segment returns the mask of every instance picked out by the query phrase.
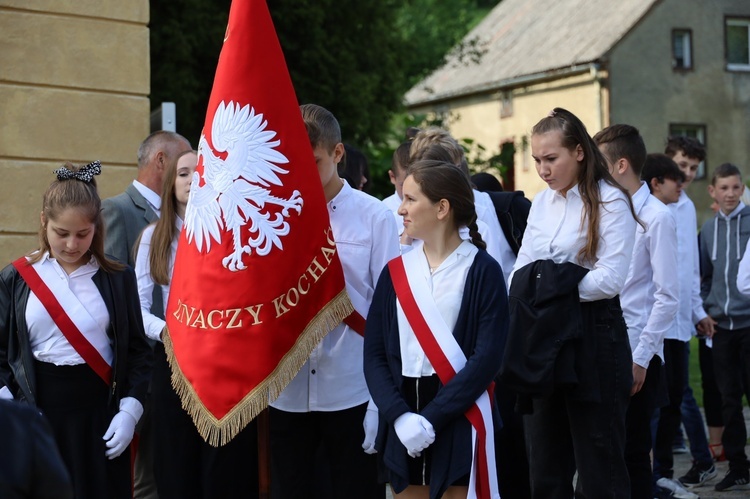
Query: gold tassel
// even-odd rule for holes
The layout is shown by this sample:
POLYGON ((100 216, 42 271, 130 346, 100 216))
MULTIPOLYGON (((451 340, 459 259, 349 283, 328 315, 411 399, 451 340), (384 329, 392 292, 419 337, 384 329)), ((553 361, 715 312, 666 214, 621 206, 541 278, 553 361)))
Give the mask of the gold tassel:
POLYGON ((344 289, 321 310, 308 324, 292 348, 280 361, 274 371, 222 418, 218 419, 205 407, 190 383, 184 375, 175 356, 168 328, 164 330, 163 341, 168 361, 172 372, 171 379, 172 385, 182 402, 182 406, 192 418, 199 433, 206 442, 215 447, 226 445, 263 410, 268 406, 269 401, 275 400, 292 380, 307 360, 312 351, 325 336, 338 325, 354 310, 346 291, 344 289))

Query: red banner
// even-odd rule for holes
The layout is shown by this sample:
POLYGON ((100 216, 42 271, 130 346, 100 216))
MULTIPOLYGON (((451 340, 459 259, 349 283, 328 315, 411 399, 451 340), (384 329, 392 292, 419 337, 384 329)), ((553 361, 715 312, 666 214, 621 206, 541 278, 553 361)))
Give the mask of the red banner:
POLYGON ((204 439, 213 445, 225 445, 286 387, 321 339, 353 310, 344 290, 343 274, 334 243, 317 168, 285 62, 266 4, 263 0, 233 0, 199 148, 199 158, 177 252, 166 315, 168 330, 164 338, 174 386, 204 439))

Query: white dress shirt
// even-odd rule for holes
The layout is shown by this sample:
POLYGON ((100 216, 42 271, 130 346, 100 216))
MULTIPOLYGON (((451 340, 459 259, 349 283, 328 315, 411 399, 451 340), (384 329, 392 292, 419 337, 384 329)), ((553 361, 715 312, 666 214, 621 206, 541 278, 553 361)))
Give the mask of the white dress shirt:
MULTIPOLYGON (((414 249, 419 255, 419 276, 424 278, 441 315, 450 330, 454 329, 458 316, 468 273, 478 250, 471 242, 463 241, 432 273, 421 243, 416 244, 414 249)), ((416 378, 433 375, 435 371, 420 344, 399 303, 397 301, 397 315, 399 331, 400 348, 402 359, 402 374, 407 377, 416 378)))
MULTIPOLYGON (((351 294, 356 293, 369 307, 377 281, 387 262, 399 254, 399 245, 393 214, 376 198, 352 188, 344 181, 343 188, 327 205, 338 254, 343 267, 347 291, 351 294)), ((366 402, 370 399, 363 372, 363 337, 342 323, 325 336, 296 376, 276 400, 269 404, 275 408, 289 412, 336 411, 351 408, 366 402)), ((366 317, 366 310, 359 312, 366 317)))
POLYGON ((399 197, 397 192, 394 192, 393 194, 383 199, 382 201, 386 206, 389 210, 395 213, 397 212, 402 202, 401 198, 399 197))
POLYGON ((488 228, 486 233, 479 230, 487 246, 486 250, 501 266, 506 284, 509 288, 509 278, 516 261, 516 256, 507 240, 500 224, 494 204, 488 193, 482 192, 474 189, 475 208, 478 220, 484 222, 488 228))
MULTIPOLYGON (((397 233, 400 238, 404 231, 403 217, 397 213, 403 200, 398 195, 396 191, 391 195, 381 201, 393 214, 397 229, 397 233)), ((400 250, 402 254, 409 251, 411 249, 409 245, 400 244, 400 250)))
POLYGON ((150 206, 157 216, 160 216, 161 196, 143 184, 136 180, 133 180, 133 185, 146 200, 150 206))
MULTIPOLYGON (((166 324, 165 320, 154 315, 150 311, 152 306, 154 282, 151 273, 149 255, 151 242, 156 224, 151 224, 143 230, 136 255, 135 266, 139 297, 146 336, 151 339, 161 342, 161 332, 166 324)), ((175 258, 179 237, 177 237, 171 242, 168 271, 170 278, 173 271, 175 258)), ((170 287, 168 283, 167 285, 161 285, 163 304, 162 310, 166 311, 170 287)), ((183 220, 175 216, 175 224, 178 236, 183 227, 183 220)))
POLYGON ((601 180, 599 184, 601 203, 599 210, 599 243, 595 262, 579 262, 578 253, 585 245, 587 233, 586 228, 587 220, 583 220, 584 205, 577 184, 568 190, 566 196, 548 188, 537 194, 533 200, 523 241, 515 266, 514 271, 534 261, 550 259, 557 263, 573 262, 590 270, 578 285, 580 300, 584 302, 612 298, 621 292, 629 269, 633 248, 636 223, 631 213, 626 194, 601 180))
POLYGON ((696 211, 693 203, 683 190, 678 201, 679 202, 668 205, 675 219, 677 232, 677 260, 678 266, 676 270, 679 282, 678 297, 679 308, 671 328, 666 334, 665 339, 674 339, 686 342, 690 340, 695 329, 694 325, 707 316, 700 295, 700 272, 696 211))
POLYGON ((665 334, 671 329, 673 321, 678 309, 678 278, 676 270, 677 266, 677 239, 675 221, 668 207, 651 195, 647 183, 642 182, 642 186, 632 197, 635 210, 645 229, 640 225, 636 225, 634 250, 629 272, 624 287, 620 295, 621 305, 628 332, 634 363, 646 369, 652 359, 656 354, 663 360, 663 343, 665 334))
MULTIPOLYGON (((99 269, 99 264, 93 256, 88 262, 68 275, 56 260, 47 253, 42 259, 33 266, 52 268, 53 272, 38 273, 51 289, 54 285, 46 281, 46 277, 51 275, 63 282, 78 301, 85 305, 86 311, 99 327, 97 331, 82 331, 90 343, 99 351, 106 362, 112 366, 114 354, 106 331, 109 325, 109 313, 99 290, 91 278, 99 269)), ((66 338, 34 293, 30 291, 25 313, 32 354, 37 360, 60 366, 85 364, 84 360, 66 338)))

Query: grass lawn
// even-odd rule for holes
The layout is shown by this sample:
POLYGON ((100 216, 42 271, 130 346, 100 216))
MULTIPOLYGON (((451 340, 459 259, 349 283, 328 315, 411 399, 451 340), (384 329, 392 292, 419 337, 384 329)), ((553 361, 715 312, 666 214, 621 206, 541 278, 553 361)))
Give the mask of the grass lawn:
POLYGON ((701 381, 701 376, 698 353, 699 347, 699 341, 694 335, 690 342, 689 371, 689 384, 693 391, 695 399, 700 407, 703 407, 703 391, 701 381))

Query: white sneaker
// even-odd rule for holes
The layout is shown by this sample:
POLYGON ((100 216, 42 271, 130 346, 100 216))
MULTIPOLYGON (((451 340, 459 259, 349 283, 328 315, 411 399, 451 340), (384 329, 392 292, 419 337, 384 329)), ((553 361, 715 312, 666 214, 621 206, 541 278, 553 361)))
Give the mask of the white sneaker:
POLYGON ((678 499, 699 499, 698 495, 685 489, 679 482, 673 479, 665 478, 660 478, 657 482, 657 486, 661 487, 671 492, 671 497, 678 499))

